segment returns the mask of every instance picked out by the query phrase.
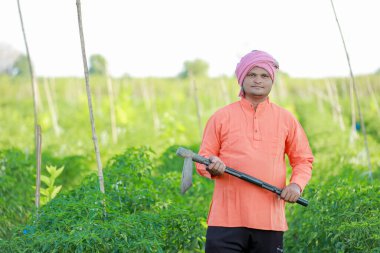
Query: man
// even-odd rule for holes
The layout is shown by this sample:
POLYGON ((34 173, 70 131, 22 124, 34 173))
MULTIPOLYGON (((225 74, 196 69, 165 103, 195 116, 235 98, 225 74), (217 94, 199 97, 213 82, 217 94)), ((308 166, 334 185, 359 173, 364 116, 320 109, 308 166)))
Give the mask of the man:
POLYGON ((237 65, 235 74, 241 87, 240 94, 241 100, 226 106, 217 111, 209 120, 205 128, 199 155, 207 157, 213 162, 207 168, 203 165, 197 164, 197 172, 201 175, 215 180, 214 192, 208 218, 208 227, 206 237, 206 252, 283 252, 283 232, 288 229, 285 217, 285 201, 293 203, 300 197, 301 193, 311 176, 313 157, 307 138, 300 124, 291 113, 271 102, 268 97, 274 82, 278 64, 276 60, 266 52, 256 50, 245 55, 237 65), (283 189, 281 198, 274 194, 261 188, 224 173, 226 165, 283 189), (286 172, 285 153, 288 157, 292 168, 290 183, 286 186, 286 172))

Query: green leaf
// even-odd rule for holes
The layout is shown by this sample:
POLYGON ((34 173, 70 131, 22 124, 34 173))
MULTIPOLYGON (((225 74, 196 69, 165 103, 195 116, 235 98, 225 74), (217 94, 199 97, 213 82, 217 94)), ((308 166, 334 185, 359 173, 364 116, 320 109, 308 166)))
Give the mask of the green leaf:
POLYGON ((55 187, 51 194, 51 199, 55 198, 56 196, 60 191, 62 187, 62 185, 55 187))
POLYGON ((51 179, 48 177, 44 175, 41 175, 41 181, 47 185, 48 186, 52 185, 51 184, 51 179))
POLYGON ((40 188, 40 194, 45 196, 48 197, 50 196, 50 192, 48 188, 40 188))

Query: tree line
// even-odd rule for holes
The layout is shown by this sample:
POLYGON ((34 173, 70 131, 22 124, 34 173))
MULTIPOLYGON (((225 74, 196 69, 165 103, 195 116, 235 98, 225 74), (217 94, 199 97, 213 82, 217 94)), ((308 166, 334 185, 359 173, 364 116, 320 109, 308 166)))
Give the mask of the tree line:
MULTIPOLYGON (((28 76, 29 74, 28 60, 26 55, 12 48, 6 44, 0 44, 0 74, 3 74, 13 76, 28 76)), ((209 64, 205 61, 201 59, 195 59, 193 60, 188 60, 183 63, 183 69, 177 76, 178 78, 201 77, 208 77, 209 64)), ((106 58, 100 54, 94 54, 90 56, 89 63, 90 68, 88 72, 92 75, 99 75, 103 76, 107 75, 107 68, 108 64, 106 58)))

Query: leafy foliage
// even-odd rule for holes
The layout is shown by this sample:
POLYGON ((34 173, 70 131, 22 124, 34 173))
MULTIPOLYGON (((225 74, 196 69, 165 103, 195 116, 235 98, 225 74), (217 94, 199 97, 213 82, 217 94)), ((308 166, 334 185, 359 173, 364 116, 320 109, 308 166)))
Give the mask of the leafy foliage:
MULTIPOLYGON (((0 252, 19 251, 34 252, 82 252, 86 251, 127 252, 193 252, 202 251, 205 231, 205 221, 212 193, 212 181, 194 175, 193 187, 184 196, 178 195, 183 161, 174 154, 180 143, 196 152, 200 138, 197 125, 196 108, 189 79, 161 78, 134 79, 130 78, 113 79, 117 129, 119 140, 115 145, 110 137, 110 107, 105 76, 92 75, 95 114, 103 160, 110 159, 105 171, 106 195, 100 195, 96 175, 91 175, 80 185, 84 176, 89 174, 95 166, 91 136, 87 115, 87 99, 80 80, 75 78, 56 78, 50 87, 63 132, 62 138, 56 138, 44 93, 40 91, 40 121, 44 134, 43 168, 52 164, 66 167, 55 183, 63 186, 62 191, 42 208, 38 221, 33 213, 34 157, 28 150, 33 149, 33 140, 30 136, 33 126, 32 99, 26 77, 14 77, 0 75, 1 132, 0 148, 17 147, 22 150, 0 150, 0 239, 0 252), (129 149, 122 154, 126 146, 150 145, 157 155, 152 163, 153 153, 148 149, 129 149)), ((287 205, 287 216, 290 230, 286 232, 285 244, 287 252, 379 252, 378 238, 379 194, 380 146, 378 109, 380 76, 374 75, 357 78, 359 96, 368 98, 360 101, 367 131, 373 171, 368 170, 361 129, 351 132, 351 109, 348 78, 329 79, 336 87, 337 99, 341 106, 341 117, 347 130, 340 130, 337 112, 328 95, 325 80, 292 78, 286 75, 280 75, 279 81, 272 89, 271 100, 292 112, 302 124, 309 139, 315 158, 312 180, 303 195, 310 201, 308 209, 295 205, 287 205), (367 82, 372 84, 373 93, 368 93, 367 82)), ((227 103, 236 101, 239 87, 233 78, 196 78, 201 112, 201 121, 203 125, 214 111, 227 103)))
MULTIPOLYGON (((0 150, 0 238, 8 238, 11 234, 12 229, 19 224, 25 224, 30 216, 34 208, 35 182, 35 170, 34 155, 23 152, 17 149, 9 149, 7 150, 0 150)), ((70 189, 79 184, 83 176, 89 173, 89 169, 84 167, 83 163, 88 161, 79 156, 71 156, 60 158, 55 157, 48 153, 42 153, 43 161, 42 168, 50 167, 49 164, 57 164, 66 168, 62 173, 62 176, 68 176, 63 180, 57 177, 56 183, 64 184, 66 189, 70 189)), ((49 174, 44 169, 41 174, 49 174)))
POLYGON ((34 167, 32 164, 31 158, 18 150, 13 149, 9 150, 4 150, 0 151, 0 238, 7 238, 9 235, 11 230, 18 224, 25 224, 29 216, 30 211, 33 209, 33 203, 32 201, 34 194, 32 186, 34 183, 33 177, 31 176, 34 171, 34 167))
POLYGON ((200 250, 203 246, 202 236, 205 228, 199 225, 203 219, 198 210, 181 198, 178 192, 171 189, 179 188, 178 181, 169 174, 162 174, 152 177, 152 166, 151 159, 152 151, 146 148, 130 148, 125 153, 116 156, 109 161, 104 173, 106 189, 106 196, 99 192, 97 179, 95 175, 88 177, 80 187, 72 191, 58 196, 46 205, 41 208, 39 218, 24 230, 24 234, 16 233, 12 239, 6 242, 0 242, 0 251, 7 251, 11 249, 15 252, 33 251, 44 252, 174 252, 187 249, 200 250))
POLYGON ((305 195, 310 198, 312 204, 307 209, 297 208, 291 208, 289 214, 291 217, 291 229, 286 234, 286 248, 291 252, 376 252, 380 252, 380 222, 379 218, 380 208, 380 199, 378 195, 380 191, 380 186, 372 183, 364 179, 360 180, 360 175, 353 174, 351 180, 344 177, 341 179, 333 179, 323 184, 310 185, 306 190, 305 195))

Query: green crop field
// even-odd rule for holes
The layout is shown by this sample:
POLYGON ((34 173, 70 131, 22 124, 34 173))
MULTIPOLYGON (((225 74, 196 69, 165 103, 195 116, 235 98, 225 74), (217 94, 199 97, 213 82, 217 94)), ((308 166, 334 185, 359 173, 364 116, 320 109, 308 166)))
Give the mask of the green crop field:
MULTIPOLYGON (((206 219, 213 188, 212 182, 197 175, 193 175, 194 185, 184 196, 179 193, 183 160, 174 154, 179 145, 197 151, 207 119, 220 107, 238 100, 239 87, 234 78, 125 78, 108 80, 101 76, 91 76, 90 81, 96 129, 104 172, 105 194, 100 193, 84 80, 79 78, 38 78, 38 121, 42 130, 42 165, 44 205, 37 211, 34 204, 36 172, 32 89, 28 78, 3 76, 0 81, 0 252, 202 252, 205 240, 206 219), (56 171, 63 167, 61 174, 56 171)), ((380 75, 360 76, 356 78, 361 112, 364 120, 364 127, 360 122, 357 104, 350 86, 350 80, 341 78, 323 79, 294 79, 281 73, 270 95, 271 101, 291 111, 304 127, 315 157, 312 179, 302 195, 311 202, 308 207, 288 204, 286 208, 289 229, 285 234, 285 252, 380 252, 380 85, 380 75), (370 168, 364 143, 363 126, 366 131, 371 164, 370 168)))

